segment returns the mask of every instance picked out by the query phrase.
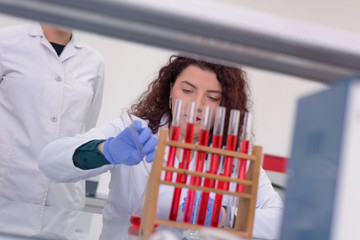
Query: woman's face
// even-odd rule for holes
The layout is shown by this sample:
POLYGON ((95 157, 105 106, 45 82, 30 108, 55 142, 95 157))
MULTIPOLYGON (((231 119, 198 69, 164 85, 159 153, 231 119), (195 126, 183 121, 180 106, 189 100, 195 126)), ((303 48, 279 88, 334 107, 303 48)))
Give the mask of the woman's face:
POLYGON ((221 105, 220 104, 222 96, 221 86, 214 72, 203 70, 195 65, 191 65, 187 67, 180 73, 171 89, 170 95, 172 98, 172 112, 174 117, 175 103, 176 99, 183 99, 185 104, 184 109, 184 114, 182 118, 181 135, 182 139, 184 138, 186 126, 188 103, 192 101, 196 101, 198 108, 195 126, 194 135, 194 142, 198 141, 200 129, 200 124, 202 116, 202 111, 205 106, 208 105, 212 108, 211 123, 211 129, 213 125, 216 107, 221 105))

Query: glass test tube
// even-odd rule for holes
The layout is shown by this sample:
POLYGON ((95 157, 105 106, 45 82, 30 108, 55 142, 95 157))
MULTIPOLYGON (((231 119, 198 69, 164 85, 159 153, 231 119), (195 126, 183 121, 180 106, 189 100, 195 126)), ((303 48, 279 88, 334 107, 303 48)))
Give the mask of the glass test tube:
MULTIPOLYGON (((202 115, 200 127, 200 133, 199 140, 198 144, 202 146, 207 146, 208 144, 209 132, 210 128, 211 116, 211 107, 209 106, 205 106, 202 112, 202 115)), ((183 222, 190 223, 192 215, 194 203, 195 195, 195 190, 193 190, 189 189, 188 192, 185 205, 183 222)), ((199 172, 203 172, 204 163, 206 155, 206 152, 200 151, 198 151, 197 154, 195 171, 199 172)), ((199 177, 191 176, 190 183, 190 185, 200 186, 201 184, 201 177, 199 177)))
MULTIPOLYGON (((249 152, 250 144, 249 137, 250 139, 251 125, 251 113, 247 112, 244 117, 244 123, 242 133, 240 151, 242 153, 248 154, 249 152)), ((247 160, 245 159, 239 159, 239 164, 238 179, 245 179, 246 173, 246 166, 247 160)), ((244 191, 244 185, 242 184, 237 184, 237 191, 241 193, 244 191)))
MULTIPOLYGON (((230 119, 228 129, 227 139, 226 150, 234 151, 236 146, 237 137, 239 124, 240 111, 236 109, 232 109, 230 113, 230 119)), ((213 227, 217 227, 218 225, 221 208, 222 199, 223 195, 221 194, 216 194, 214 203, 214 207, 211 222, 211 226, 213 227)), ((229 177, 230 177, 232 171, 233 163, 233 157, 227 156, 225 158, 224 167, 224 171, 223 175, 229 177)), ((228 190, 229 186, 229 182, 218 181, 218 189, 228 190)))
MULTIPOLYGON (((172 141, 179 141, 180 134, 181 130, 181 124, 183 113, 184 106, 183 101, 182 99, 176 99, 174 113, 171 126, 170 139, 172 141)), ((167 167, 173 167, 176 153, 177 147, 171 146, 169 148, 169 152, 167 162, 167 167)), ((166 172, 165 175, 165 181, 171 181, 172 179, 172 172, 166 172)))
MULTIPOLYGON (((197 110, 197 103, 195 102, 190 102, 188 106, 187 117, 187 121, 185 135, 185 143, 192 143, 193 141, 194 130, 196 118, 197 110)), ((176 187, 175 186, 172 202, 172 207, 171 205, 169 220, 171 220, 176 221, 179 204, 181 192, 182 188, 176 187)), ((183 155, 182 162, 179 163, 179 169, 188 169, 189 163, 190 163, 191 151, 190 149, 184 149, 183 151, 183 155)), ((176 180, 177 183, 186 183, 187 178, 187 174, 179 174, 178 172, 176 180)))
MULTIPOLYGON (((145 198, 146 190, 146 188, 143 193, 140 198, 140 199, 132 213, 130 220, 132 226, 139 228, 141 223, 141 218, 143 210, 145 198)), ((154 228, 156 228, 160 225, 156 224, 155 223, 154 228)), ((157 208, 156 214, 158 213, 158 209, 157 208)))
MULTIPOLYGON (((221 148, 222 142, 223 131, 226 113, 226 107, 217 107, 215 115, 214 125, 213 129, 212 148, 221 148)), ((198 216, 197 224, 201 225, 205 225, 206 214, 208 203, 209 196, 209 192, 203 192, 201 198, 198 216)), ((211 154, 210 169, 206 173, 216 174, 217 172, 220 159, 220 155, 216 154, 211 154)), ((205 178, 204 183, 204 187, 208 187, 213 188, 215 187, 215 179, 209 179, 205 178)))
POLYGON ((137 130, 133 119, 131 114, 129 110, 122 109, 122 113, 120 118, 125 126, 127 125, 126 122, 128 122, 124 119, 127 117, 131 122, 130 126, 129 127, 133 142, 134 142, 139 153, 143 158, 142 163, 143 161, 144 167, 148 175, 150 175, 149 169, 148 168, 145 162, 145 156, 146 155, 142 154, 142 147, 143 147, 138 141, 139 135, 137 130))

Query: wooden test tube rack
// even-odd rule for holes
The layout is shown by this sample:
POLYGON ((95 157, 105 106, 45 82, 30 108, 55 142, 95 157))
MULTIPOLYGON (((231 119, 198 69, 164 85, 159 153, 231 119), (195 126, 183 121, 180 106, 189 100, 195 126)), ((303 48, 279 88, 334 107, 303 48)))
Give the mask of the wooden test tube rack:
POLYGON ((156 218, 156 212, 159 188, 160 184, 208 192, 212 192, 225 195, 231 195, 239 197, 237 209, 237 215, 234 229, 224 228, 222 229, 239 236, 251 239, 253 226, 256 203, 259 174, 262 155, 262 147, 258 146, 254 146, 252 150, 252 156, 234 151, 225 150, 203 146, 167 140, 168 133, 168 129, 161 129, 157 148, 147 186, 139 234, 139 239, 149 239, 153 231, 155 224, 178 228, 198 230, 207 226, 167 220, 156 218), (240 159, 246 159, 250 160, 250 164, 244 180, 211 174, 180 169, 165 167, 163 165, 165 150, 165 146, 174 146, 180 149, 190 149, 194 152, 200 151, 218 154, 224 156, 229 156, 240 159), (203 187, 161 180, 161 171, 169 171, 187 175, 224 181, 237 183, 245 185, 243 194, 242 193, 203 187))

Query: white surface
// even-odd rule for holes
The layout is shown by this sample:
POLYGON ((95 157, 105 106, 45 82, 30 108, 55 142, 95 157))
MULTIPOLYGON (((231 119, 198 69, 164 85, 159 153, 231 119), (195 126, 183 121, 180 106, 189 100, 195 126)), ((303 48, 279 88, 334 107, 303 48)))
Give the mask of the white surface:
POLYGON ((101 214, 102 212, 102 210, 105 204, 106 199, 94 198, 86 197, 85 202, 85 206, 83 211, 92 213, 96 213, 101 214))
POLYGON ((103 222, 102 219, 102 215, 98 214, 92 214, 92 217, 89 229, 88 237, 85 239, 82 240, 99 240, 99 237, 101 234, 103 222))
POLYGON ((286 174, 272 171, 265 171, 269 178, 271 182, 275 184, 285 188, 286 186, 287 180, 287 176, 286 174))
POLYGON ((345 128, 343 138, 341 158, 335 200, 335 206, 333 218, 333 224, 331 236, 331 239, 350 239, 359 234, 358 229, 358 217, 360 214, 360 180, 359 176, 360 162, 360 149, 359 145, 360 141, 360 82, 358 82, 349 88, 348 101, 344 125, 345 128))

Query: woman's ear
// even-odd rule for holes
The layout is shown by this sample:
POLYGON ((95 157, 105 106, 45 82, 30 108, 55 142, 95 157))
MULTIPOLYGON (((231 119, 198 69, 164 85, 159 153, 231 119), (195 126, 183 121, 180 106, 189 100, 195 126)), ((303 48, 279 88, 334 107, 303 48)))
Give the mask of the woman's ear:
POLYGON ((170 83, 170 89, 169 98, 172 98, 173 84, 174 83, 170 83))
POLYGON ((172 103, 173 99, 172 98, 173 85, 174 84, 170 83, 170 87, 169 100, 169 105, 170 111, 172 108, 172 103))

